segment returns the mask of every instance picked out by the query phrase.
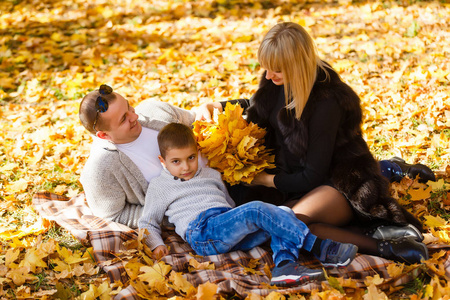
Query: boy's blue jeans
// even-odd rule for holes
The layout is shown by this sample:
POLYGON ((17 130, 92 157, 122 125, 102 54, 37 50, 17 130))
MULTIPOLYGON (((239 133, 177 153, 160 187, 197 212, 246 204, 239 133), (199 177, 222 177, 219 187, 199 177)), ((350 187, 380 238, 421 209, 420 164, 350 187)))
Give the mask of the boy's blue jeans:
POLYGON ((286 260, 297 261, 301 247, 310 252, 317 237, 311 233, 308 228, 302 221, 298 220, 292 211, 288 212, 274 205, 258 201, 253 201, 232 209, 227 207, 213 208, 207 210, 203 212, 194 220, 189 225, 186 232, 186 240, 197 254, 202 255, 214 255, 236 250, 249 250, 267 241, 271 238, 271 246, 273 253, 273 259, 276 266, 282 261, 286 260))

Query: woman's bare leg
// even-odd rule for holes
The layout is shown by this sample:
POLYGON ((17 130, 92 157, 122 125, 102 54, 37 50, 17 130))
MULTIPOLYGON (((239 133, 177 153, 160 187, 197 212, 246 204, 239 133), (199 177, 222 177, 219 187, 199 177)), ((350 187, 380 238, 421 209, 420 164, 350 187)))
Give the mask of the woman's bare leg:
POLYGON ((299 200, 289 202, 287 206, 290 206, 296 214, 298 218, 307 224, 313 234, 322 239, 332 239, 339 242, 347 243, 351 243, 359 247, 359 252, 368 254, 377 255, 378 251, 377 240, 360 233, 343 228, 341 227, 348 225, 354 217, 353 211, 350 205, 344 196, 338 191, 332 187, 328 186, 320 186, 307 194, 299 200))

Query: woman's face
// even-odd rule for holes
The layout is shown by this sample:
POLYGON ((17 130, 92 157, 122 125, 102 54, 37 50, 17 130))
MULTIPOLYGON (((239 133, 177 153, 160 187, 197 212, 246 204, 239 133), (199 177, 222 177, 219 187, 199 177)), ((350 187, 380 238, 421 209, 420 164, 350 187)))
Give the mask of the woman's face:
POLYGON ((272 80, 272 82, 276 85, 283 85, 284 83, 283 76, 282 72, 273 71, 269 70, 266 70, 266 76, 265 76, 267 80, 272 80))

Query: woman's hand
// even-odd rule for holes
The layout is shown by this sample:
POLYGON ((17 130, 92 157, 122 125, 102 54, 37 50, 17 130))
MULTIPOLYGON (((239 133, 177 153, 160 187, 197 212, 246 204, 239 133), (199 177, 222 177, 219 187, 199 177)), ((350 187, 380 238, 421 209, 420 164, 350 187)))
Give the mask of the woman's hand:
POLYGON ((205 103, 195 108, 196 115, 195 120, 203 120, 208 122, 212 122, 212 117, 214 113, 214 109, 218 109, 221 113, 223 111, 222 106, 220 102, 208 102, 210 103, 205 103))
POLYGON ((166 246, 165 245, 162 245, 158 246, 152 251, 153 255, 153 257, 157 260, 158 260, 165 256, 169 254, 169 252, 166 246))
POLYGON ((263 186, 276 188, 274 182, 274 175, 269 174, 263 171, 263 172, 260 173, 256 175, 251 184, 252 185, 263 185, 263 186))

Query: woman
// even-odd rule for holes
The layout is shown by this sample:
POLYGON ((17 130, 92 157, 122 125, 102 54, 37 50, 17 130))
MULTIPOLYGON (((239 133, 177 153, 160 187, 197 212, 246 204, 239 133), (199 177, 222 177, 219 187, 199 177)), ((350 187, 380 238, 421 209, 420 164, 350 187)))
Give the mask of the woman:
MULTIPOLYGON (((237 186, 230 187, 230 192, 237 204, 257 199, 292 207, 299 219, 306 223, 314 234, 322 238, 332 238, 336 241, 355 244, 361 252, 407 263, 417 263, 423 258, 428 259, 427 247, 422 243, 421 224, 389 195, 389 181, 381 174, 379 163, 375 160, 362 136, 362 113, 359 97, 347 84, 343 83, 332 67, 319 59, 313 39, 300 25, 288 22, 277 24, 265 36, 258 51, 258 60, 265 71, 257 91, 250 101, 238 100, 245 109, 249 120, 267 129, 266 142, 267 147, 275 150, 276 168, 260 174, 254 179, 251 187, 237 186), (366 232, 349 231, 350 226, 366 228, 366 232), (364 233, 371 230, 370 235, 364 233)), ((397 173, 416 172, 424 179, 435 179, 430 169, 422 165, 410 166, 398 160, 382 162, 383 171, 390 172, 389 177, 397 173)), ((219 107, 216 104, 207 104, 203 108, 219 107)))

